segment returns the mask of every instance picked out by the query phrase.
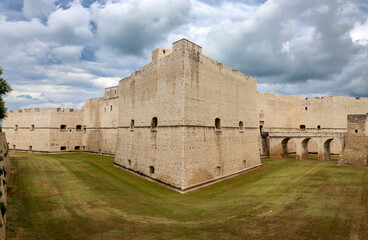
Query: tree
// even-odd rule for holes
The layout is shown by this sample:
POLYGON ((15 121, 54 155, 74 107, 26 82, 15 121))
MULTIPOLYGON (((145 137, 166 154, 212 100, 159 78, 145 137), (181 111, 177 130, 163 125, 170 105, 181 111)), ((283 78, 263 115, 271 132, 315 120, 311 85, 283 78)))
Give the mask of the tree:
POLYGON ((0 66, 0 117, 1 121, 5 116, 6 118, 6 113, 7 109, 6 109, 4 100, 3 99, 3 95, 4 95, 11 92, 12 90, 11 86, 7 83, 6 79, 5 79, 1 77, 2 73, 2 69, 0 66))

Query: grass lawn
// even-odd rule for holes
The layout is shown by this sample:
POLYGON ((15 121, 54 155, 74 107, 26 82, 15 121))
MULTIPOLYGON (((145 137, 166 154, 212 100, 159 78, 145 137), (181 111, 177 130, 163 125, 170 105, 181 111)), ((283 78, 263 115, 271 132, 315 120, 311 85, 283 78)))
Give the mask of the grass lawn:
POLYGON ((107 239, 279 239, 367 239, 367 208, 368 168, 356 166, 338 166, 335 161, 326 162, 266 159, 262 159, 263 167, 236 177, 184 195, 174 192, 112 166, 113 158, 102 156, 79 153, 67 154, 43 154, 11 153, 14 172, 11 177, 7 217, 7 239, 107 239))

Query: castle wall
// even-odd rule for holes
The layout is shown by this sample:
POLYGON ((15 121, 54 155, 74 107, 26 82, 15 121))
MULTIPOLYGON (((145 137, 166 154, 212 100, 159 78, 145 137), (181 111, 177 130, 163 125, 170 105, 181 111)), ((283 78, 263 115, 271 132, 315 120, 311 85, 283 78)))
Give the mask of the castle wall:
MULTIPOLYGON (((8 193, 8 185, 10 178, 10 170, 11 164, 10 159, 8 153, 7 139, 6 138, 5 133, 1 132, 0 135, 0 190, 2 194, 1 193, 0 200, 0 204, 5 206, 5 208, 7 207, 8 193)), ((6 231, 6 216, 7 214, 5 210, 4 216, 1 212, 0 215, 0 224, 1 222, 0 231, 0 239, 4 240, 6 235, 5 233, 6 231)))
POLYGON ((215 61, 208 57, 201 54, 201 49, 195 45, 191 45, 186 42, 177 42, 173 49, 184 53, 184 66, 185 88, 184 94, 185 124, 185 147, 185 175, 183 187, 188 188, 193 186, 237 173, 261 164, 259 155, 258 146, 257 89, 256 80, 215 61), (217 130, 214 122, 216 118, 220 119, 221 127, 217 130), (239 127, 241 121, 243 126, 239 127))
POLYGON ((184 152, 183 146, 184 142, 184 131, 183 127, 184 119, 184 109, 183 94, 184 90, 183 69, 183 60, 178 52, 165 51, 161 49, 160 55, 157 50, 153 52, 152 62, 133 74, 129 77, 122 80, 119 83, 120 96, 119 101, 119 109, 124 109, 124 111, 119 111, 118 124, 119 126, 117 148, 114 163, 181 189, 182 183, 184 152), (153 118, 157 118, 157 127, 152 130, 151 126, 153 118), (133 119, 135 127, 130 127, 133 119), (154 174, 150 168, 150 167, 154 167, 154 174))
MULTIPOLYGON (((301 131, 314 132, 347 132, 346 126, 347 122, 346 117, 349 114, 359 114, 368 112, 368 98, 341 97, 337 96, 317 97, 307 98, 258 92, 258 111, 260 119, 260 123, 263 127, 263 132, 297 132, 301 131), (301 124, 305 126, 305 130, 300 129, 301 124)), ((331 154, 337 154, 341 153, 343 147, 338 140, 331 141, 331 154)), ((318 152, 317 144, 312 139, 308 144, 308 148, 309 152, 318 152)), ((292 138, 288 144, 288 148, 289 152, 296 152, 295 143, 292 138)))
POLYGON ((92 152, 108 154, 115 154, 116 144, 118 125, 117 119, 119 110, 118 101, 118 87, 108 88, 108 90, 105 90, 105 97, 92 99, 87 100, 83 108, 83 127, 85 130, 83 133, 82 146, 82 150, 92 152))
POLYGON ((119 112, 119 121, 118 140, 115 163, 119 165, 173 186, 182 190, 234 174, 260 165, 260 159, 258 149, 258 130, 256 81, 201 54, 201 47, 186 40, 182 40, 174 43, 172 51, 164 51, 160 49, 153 52, 152 62, 119 83, 120 92, 119 109, 125 109, 119 112), (215 130, 215 118, 221 119, 221 129, 215 130), (151 129, 152 118, 157 118, 158 122, 157 128, 151 129), (243 128, 239 129, 239 121, 243 121, 243 128), (130 126, 134 119, 134 129, 130 126), (154 167, 154 174, 149 168, 154 167))
POLYGON ((355 115, 347 115, 347 135, 345 139, 345 147, 343 152, 339 159, 339 163, 343 164, 368 165, 368 114, 359 114, 355 115))
POLYGON ((34 109, 27 109, 12 111, 8 112, 8 116, 3 121, 3 129, 6 133, 8 137, 9 147, 12 149, 31 151, 47 151, 45 152, 61 151, 61 146, 65 147, 64 151, 73 151, 75 146, 80 146, 81 144, 80 140, 81 132, 76 130, 76 126, 82 124, 82 116, 80 110, 55 108, 36 108, 34 109), (65 125, 65 129, 61 129, 61 125, 65 125))

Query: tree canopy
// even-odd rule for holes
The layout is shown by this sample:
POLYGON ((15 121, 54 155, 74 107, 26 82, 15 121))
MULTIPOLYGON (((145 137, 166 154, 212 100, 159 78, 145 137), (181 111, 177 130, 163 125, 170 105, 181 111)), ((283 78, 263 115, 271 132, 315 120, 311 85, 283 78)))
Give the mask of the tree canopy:
POLYGON ((4 100, 3 99, 3 95, 4 95, 12 91, 12 89, 11 87, 6 80, 6 79, 3 78, 2 75, 3 72, 1 66, 0 69, 0 119, 4 119, 2 118, 6 117, 6 113, 7 109, 6 109, 4 100))

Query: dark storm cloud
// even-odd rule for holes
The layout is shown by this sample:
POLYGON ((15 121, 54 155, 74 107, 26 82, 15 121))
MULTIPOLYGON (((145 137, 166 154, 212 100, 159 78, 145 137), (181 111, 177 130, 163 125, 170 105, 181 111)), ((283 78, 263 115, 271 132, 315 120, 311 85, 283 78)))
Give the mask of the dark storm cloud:
MULTIPOLYGON (((279 1, 268 1, 263 5, 247 20, 240 22, 224 22, 212 29, 206 39, 212 50, 211 54, 225 63, 254 77, 261 83, 275 84, 280 83, 288 83, 293 85, 295 89, 299 88, 310 80, 317 81, 330 81, 334 82, 343 81, 352 82, 352 78, 342 78, 350 63, 364 50, 365 46, 353 41, 349 33, 354 27, 354 22, 345 21, 344 9, 348 7, 346 1, 291 1, 281 0, 279 1)), ((368 83, 363 81, 364 75, 363 68, 357 67, 348 71, 354 71, 355 79, 360 79, 361 86, 365 89, 368 83)), ((324 86, 324 88, 312 91, 324 93, 329 92, 332 86, 324 86)), ((344 88, 347 94, 351 95, 358 94, 350 89, 347 83, 344 88)), ((299 94, 308 94, 304 85, 299 94)), ((359 61, 367 62, 367 58, 359 61)), ((296 90, 290 94, 298 94, 296 90)))
POLYGON ((165 39, 167 35, 179 26, 186 23, 190 8, 190 2, 185 0, 171 1, 130 1, 105 5, 92 5, 94 22, 97 24, 97 35, 108 45, 126 54, 137 55, 142 54, 144 49, 149 49, 157 42, 165 39))

